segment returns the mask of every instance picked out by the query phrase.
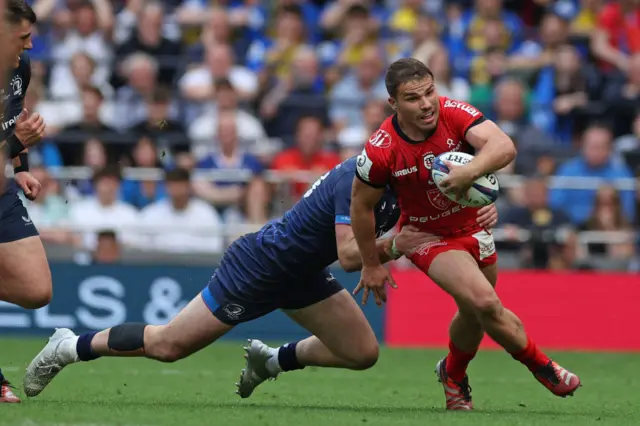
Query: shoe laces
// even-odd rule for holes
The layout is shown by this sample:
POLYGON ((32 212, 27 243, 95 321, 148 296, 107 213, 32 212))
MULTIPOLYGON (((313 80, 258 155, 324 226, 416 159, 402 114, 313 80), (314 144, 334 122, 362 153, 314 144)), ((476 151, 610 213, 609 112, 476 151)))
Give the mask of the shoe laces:
POLYGON ((549 361, 546 365, 542 366, 538 371, 538 375, 547 380, 554 386, 560 384, 560 378, 558 377, 558 373, 552 361, 549 361))
POLYGON ((469 383, 468 375, 467 377, 466 374, 462 381, 458 382, 454 381, 455 384, 459 387, 464 399, 469 402, 470 402, 472 398, 471 395, 472 389, 469 383))

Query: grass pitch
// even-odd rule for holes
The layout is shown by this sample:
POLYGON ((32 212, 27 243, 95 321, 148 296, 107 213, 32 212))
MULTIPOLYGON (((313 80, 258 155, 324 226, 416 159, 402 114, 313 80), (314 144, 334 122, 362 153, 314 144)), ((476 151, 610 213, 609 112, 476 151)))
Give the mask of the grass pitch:
MULTIPOLYGON (((532 378, 526 369, 502 352, 480 352, 469 371, 476 411, 468 413, 449 413, 444 410, 444 395, 432 372, 436 362, 446 351, 383 349, 379 362, 373 369, 363 372, 311 368, 282 375, 277 381, 264 383, 248 400, 242 400, 234 393, 235 383, 244 364, 242 342, 225 341, 208 348, 188 359, 172 364, 165 364, 143 359, 103 359, 67 367, 38 398, 23 400, 23 404, 5 404, 0 407, 0 424, 18 426, 191 425, 286 426, 357 425, 471 425, 475 426, 558 425, 640 425, 640 381, 635 374, 640 363, 640 354, 597 354, 573 353, 551 354, 563 365, 580 375, 584 385, 573 398, 562 399, 552 395, 532 378)), ((45 340, 1 339, 0 362, 6 376, 20 388, 24 368, 41 348, 45 340)))

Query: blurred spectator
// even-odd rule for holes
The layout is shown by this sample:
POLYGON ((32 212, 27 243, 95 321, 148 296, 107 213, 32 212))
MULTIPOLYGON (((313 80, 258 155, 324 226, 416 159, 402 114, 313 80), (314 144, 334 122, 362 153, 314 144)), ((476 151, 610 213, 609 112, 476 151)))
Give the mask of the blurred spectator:
POLYGON ((439 50, 445 48, 440 39, 441 27, 435 17, 423 14, 418 17, 415 29, 414 28, 409 46, 402 51, 400 56, 409 56, 418 59, 427 65, 430 61, 431 57, 439 50))
POLYGON ((610 114, 614 117, 616 125, 615 129, 616 133, 627 132, 630 130, 629 124, 632 120, 636 110, 640 104, 640 52, 628 58, 628 67, 624 76, 618 76, 618 78, 610 78, 607 86, 603 95, 603 100, 608 101, 611 106, 610 114))
POLYGON ((110 166, 96 172, 93 177, 93 184, 95 188, 95 196, 91 196, 70 205, 69 223, 80 228, 83 234, 82 245, 85 249, 94 250, 97 244, 97 232, 107 229, 113 229, 121 236, 124 244, 135 244, 141 240, 135 233, 138 222, 138 213, 134 207, 119 200, 121 177, 120 172, 117 167, 110 166))
MULTIPOLYGON (((312 177, 316 178, 337 165, 340 161, 339 155, 333 152, 326 151, 324 140, 324 130, 322 122, 319 118, 311 116, 309 117, 302 117, 298 123, 296 135, 296 146, 277 154, 272 163, 272 169, 279 171, 308 171, 312 177)), ((293 179, 292 193, 295 200, 299 199, 304 193, 308 187, 311 180, 302 180, 293 179)))
POLYGON ((182 169, 174 169, 167 172, 165 179, 168 197, 150 204, 141 211, 140 218, 140 225, 152 232, 147 242, 147 249, 171 252, 190 253, 196 252, 207 253, 218 253, 222 251, 224 238, 221 234, 223 230, 222 220, 218 214, 210 205, 203 201, 192 197, 189 171, 182 169))
POLYGON ((387 103, 380 100, 372 100, 365 105, 362 110, 363 120, 363 124, 360 126, 349 127, 339 132, 337 139, 341 150, 340 152, 341 158, 345 159, 360 153, 366 142, 380 126, 388 116, 386 109, 387 103))
POLYGON ((640 52, 640 6, 636 0, 611 0, 599 12, 597 28, 592 36, 591 48, 594 55, 601 60, 601 69, 608 71, 616 68, 623 72, 628 69, 630 56, 640 52))
POLYGON ((88 87, 83 89, 81 96, 82 104, 82 115, 76 120, 74 124, 65 127, 64 131, 81 133, 84 135, 98 136, 106 132, 113 132, 116 130, 109 125, 109 108, 105 108, 104 97, 101 91, 94 87, 88 87))
POLYGON ((320 24, 325 31, 335 35, 339 28, 345 21, 349 13, 353 11, 353 6, 359 6, 364 7, 367 11, 371 10, 373 16, 369 20, 368 25, 371 31, 376 31, 382 22, 386 21, 389 13, 384 8, 379 6, 373 0, 361 0, 357 1, 349 0, 338 0, 336 1, 327 3, 321 15, 320 24))
POLYGON ((69 67, 64 69, 69 73, 60 73, 57 80, 50 87, 50 95, 57 100, 79 101, 83 91, 89 88, 97 88, 101 93, 103 97, 111 98, 114 93, 113 88, 106 82, 104 78, 98 75, 96 71, 96 62, 86 53, 82 52, 78 52, 71 58, 69 67))
POLYGON ((469 85, 465 79, 453 75, 447 51, 443 48, 439 48, 431 55, 428 62, 426 63, 433 73, 436 88, 438 95, 461 101, 468 101, 470 96, 470 89, 469 85))
MULTIPOLYGON (((483 26, 483 34, 485 47, 472 55, 452 56, 455 59, 454 66, 458 74, 466 76, 468 67, 470 67, 469 79, 473 85, 485 86, 491 84, 495 84, 506 72, 508 68, 508 56, 509 52, 505 46, 504 27, 502 22, 497 19, 493 19, 486 22, 483 26)), ((451 49, 450 54, 456 51, 451 49)))
MULTIPOLYGON (((623 156, 628 153, 631 154, 635 154, 634 157, 640 155, 640 107, 636 111, 634 119, 632 123, 632 129, 631 133, 617 138, 614 142, 614 149, 616 153, 623 156)), ((630 165, 634 169, 640 166, 640 159, 627 159, 627 161, 630 165)))
POLYGON ((193 102, 204 102, 212 100, 214 96, 214 81, 221 79, 228 79, 242 100, 250 100, 256 95, 258 88, 258 81, 256 75, 244 66, 234 65, 233 53, 229 45, 220 44, 208 47, 206 54, 206 61, 204 65, 190 70, 179 80, 179 87, 182 95, 186 99, 193 102))
POLYGON ((52 46, 51 56, 54 61, 51 78, 51 87, 63 85, 69 81, 71 60, 78 53, 85 53, 94 61, 96 68, 92 78, 99 85, 107 82, 110 75, 110 67, 113 54, 110 38, 113 27, 113 15, 111 5, 108 0, 95 0, 91 1, 80 1, 74 9, 69 11, 68 20, 58 21, 61 37, 52 46))
POLYGON ((253 156, 243 151, 239 146, 237 130, 236 113, 226 111, 218 115, 217 141, 219 145, 209 154, 198 162, 197 169, 204 171, 227 171, 229 176, 237 176, 237 179, 233 179, 215 182, 203 180, 196 180, 193 184, 195 194, 199 197, 215 206, 223 215, 225 222, 236 221, 244 217, 252 223, 264 223, 267 217, 266 210, 269 195, 264 181, 261 176, 264 170, 263 165, 253 156), (246 206, 244 214, 237 207, 246 206))
MULTIPOLYGON (((121 198, 127 203, 139 209, 165 197, 166 193, 164 182, 151 179, 126 179, 122 182, 121 189, 121 198)), ((138 140, 133 150, 132 155, 133 162, 132 166, 138 168, 163 168, 158 151, 152 140, 145 136, 138 140)))
POLYGON ((172 114, 172 93, 167 87, 157 87, 146 100, 146 118, 137 123, 132 126, 131 131, 138 136, 143 136, 147 135, 153 137, 159 145, 168 150, 169 147, 178 148, 182 151, 189 150, 189 142, 186 135, 186 131, 182 122, 174 118, 172 114))
POLYGON ((233 30, 229 21, 230 17, 228 12, 223 7, 213 7, 209 10, 207 22, 203 26, 199 42, 190 47, 187 53, 188 63, 202 63, 205 59, 205 52, 210 48, 217 45, 230 45, 234 58, 243 58, 245 57, 248 46, 245 38, 235 36, 233 30))
POLYGON ((58 181, 52 178, 44 167, 37 166, 31 168, 31 174, 42 184, 42 190, 36 199, 32 201, 25 200, 25 204, 31 219, 37 227, 48 228, 54 228, 60 226, 63 222, 67 220, 69 213, 69 206, 62 194, 62 189, 58 181))
POLYGON ((366 102, 372 99, 386 100, 388 96, 383 78, 384 66, 380 48, 371 46, 364 49, 361 60, 356 67, 353 73, 348 74, 333 87, 330 94, 330 105, 329 114, 335 129, 340 130, 346 127, 362 125, 361 109, 366 102))
MULTIPOLYGON (((626 165, 616 160, 612 153, 612 142, 613 136, 609 128, 596 124, 589 127, 585 132, 582 139, 582 151, 580 156, 564 163, 557 172, 557 177, 566 178, 572 177, 577 178, 599 178, 610 183, 616 179, 627 178, 632 178, 632 174, 626 165)), ((596 189, 578 189, 558 188, 552 190, 550 196, 550 206, 563 211, 569 216, 574 224, 580 226, 586 222, 594 207, 597 193, 596 189)), ((634 190, 625 190, 620 194, 623 215, 626 221, 630 223, 635 219, 635 209, 634 190)))
POLYGON ((423 11, 423 6, 425 2, 421 0, 403 0, 400 2, 400 6, 390 17, 388 23, 390 29, 396 33, 411 33, 416 29, 420 15, 423 11))
POLYGON ((620 195, 616 189, 610 186, 601 186, 597 192, 591 214, 584 226, 582 230, 593 231, 622 232, 627 233, 626 241, 616 242, 612 242, 607 244, 595 243, 591 243, 587 245, 587 250, 589 255, 603 255, 611 259, 621 259, 630 260, 634 253, 634 247, 633 230, 630 222, 625 216, 621 202, 620 195))
POLYGON ((179 44, 163 36, 163 30, 164 14, 163 5, 159 2, 146 2, 142 7, 137 20, 137 25, 126 41, 117 49, 116 54, 120 57, 124 57, 137 52, 145 53, 153 57, 159 63, 158 79, 159 83, 168 85, 172 84, 177 70, 178 65, 175 59, 181 54, 181 48, 179 44))
POLYGON ((598 19, 598 15, 602 6, 603 2, 602 0, 580 0, 577 13, 574 17, 571 24, 571 32, 572 36, 584 38, 585 39, 589 39, 597 28, 598 19))
MULTIPOLYGON (((152 96, 154 92, 158 87, 158 72, 159 66, 156 59, 144 53, 134 53, 128 57, 123 63, 123 69, 128 83, 116 91, 116 119, 119 131, 128 129, 142 121, 146 120, 148 115, 147 106, 147 99, 152 96)), ((169 116, 173 118, 177 116, 177 106, 172 104, 169 116)))
POLYGON ((293 60, 291 72, 287 78, 280 79, 274 88, 267 93, 261 102, 260 113, 261 117, 265 122, 271 136, 282 137, 287 141, 295 132, 296 123, 301 116, 313 115, 319 117, 328 123, 328 107, 324 92, 324 85, 315 51, 308 46, 297 50, 293 60))
MULTIPOLYGON (((99 140, 95 138, 90 138, 84 145, 79 158, 75 158, 71 164, 84 166, 89 168, 94 174, 103 169, 106 168, 109 162, 109 157, 105 145, 99 140)), ((74 182, 79 194, 85 196, 94 194, 94 183, 95 179, 81 179, 74 182)))
POLYGON ((121 259, 121 247, 118 241, 116 232, 109 230, 101 231, 97 234, 97 244, 92 256, 93 263, 98 264, 109 264, 118 263, 121 259))
POLYGON ((216 138, 219 124, 219 114, 231 113, 235 116, 235 121, 237 125, 237 132, 239 139, 245 143, 250 147, 256 149, 266 137, 265 131, 261 123, 255 116, 244 110, 238 108, 239 101, 237 92, 229 80, 225 79, 215 80, 214 86, 215 96, 215 104, 208 107, 204 111, 198 118, 191 123, 188 130, 191 141, 196 145, 210 145, 212 140, 216 138))
POLYGON ((569 218, 561 211, 549 207, 547 197, 547 183, 543 178, 535 177, 527 180, 524 186, 524 193, 525 206, 512 208, 501 220, 502 226, 509 242, 508 248, 519 250, 524 266, 536 269, 570 269, 576 257, 576 236, 569 218), (520 231, 530 231, 530 237, 525 243, 521 243, 519 237, 520 231), (564 241, 558 240, 558 235, 564 236, 564 241))
POLYGON ((571 143, 573 139, 576 119, 582 117, 581 113, 587 105, 589 100, 597 96, 601 85, 601 79, 596 70, 581 63, 581 59, 575 47, 567 44, 556 48, 552 66, 546 67, 540 72, 534 89, 532 118, 535 125, 557 140, 567 143, 571 143))
POLYGON ((55 143, 53 137, 59 130, 59 128, 68 118, 59 110, 65 106, 54 102, 43 101, 44 88, 40 81, 32 81, 25 96, 24 107, 27 111, 39 113, 45 120, 46 126, 45 133, 45 137, 38 145, 34 146, 29 149, 29 158, 30 164, 34 166, 55 167, 63 166, 64 165, 60 151, 55 143))
POLYGON ((173 10, 175 6, 182 2, 182 0, 164 0, 157 2, 153 2, 145 0, 126 0, 123 9, 117 14, 116 19, 114 33, 114 41, 119 45, 127 41, 132 35, 140 19, 141 13, 146 5, 153 8, 159 5, 163 7, 162 37, 174 42, 179 41, 180 35, 180 29, 174 15, 173 10))

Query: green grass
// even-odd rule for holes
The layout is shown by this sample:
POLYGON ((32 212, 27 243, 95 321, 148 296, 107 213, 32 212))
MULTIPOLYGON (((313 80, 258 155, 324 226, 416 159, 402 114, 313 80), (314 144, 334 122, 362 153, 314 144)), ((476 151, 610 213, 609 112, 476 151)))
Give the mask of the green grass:
MULTIPOLYGON (((640 380, 635 376, 640 354, 591 354, 575 353, 553 354, 560 363, 581 375, 584 385, 573 398, 556 398, 535 381, 525 369, 502 352, 482 352, 472 364, 470 375, 476 410, 470 413, 446 413, 444 406, 442 387, 435 381, 433 367, 444 351, 383 349, 379 363, 373 369, 364 372, 311 368, 283 375, 277 381, 264 383, 249 400, 241 400, 234 392, 234 384, 243 365, 241 342, 227 342, 215 345, 188 359, 172 364, 163 364, 143 359, 102 359, 89 363, 73 365, 64 370, 39 397, 0 407, 0 424, 16 426, 57 425, 235 425, 286 426, 355 425, 471 425, 475 426, 558 425, 640 425, 640 380)), ((43 344, 43 340, 5 340, 0 340, 0 362, 8 378, 21 386, 23 369, 43 344)))

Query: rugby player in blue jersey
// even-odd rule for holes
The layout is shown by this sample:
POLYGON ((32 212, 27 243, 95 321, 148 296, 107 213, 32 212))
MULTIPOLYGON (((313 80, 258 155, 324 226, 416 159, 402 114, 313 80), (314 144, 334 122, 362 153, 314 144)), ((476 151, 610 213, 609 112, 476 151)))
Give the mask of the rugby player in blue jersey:
MULTIPOLYGON (((352 157, 318 179, 295 206, 281 218, 266 224, 260 231, 240 237, 228 248, 208 285, 169 324, 156 326, 137 323, 127 323, 105 330, 76 336, 70 329, 58 329, 27 368, 24 380, 24 391, 29 396, 37 396, 64 367, 71 363, 94 360, 102 356, 129 357, 136 356, 171 362, 184 358, 212 343, 240 323, 253 320, 281 308, 289 317, 312 333, 312 337, 274 349, 254 340, 247 349, 247 365, 238 384, 238 394, 247 398, 256 386, 282 372, 313 366, 332 367, 362 370, 374 366, 378 357, 378 342, 363 313, 353 298, 328 271, 327 267, 337 260, 347 272, 361 269, 361 260, 350 225, 351 190, 356 168, 356 159, 352 157)), ((394 226, 400 214, 394 195, 388 190, 380 201, 375 211, 378 253, 382 262, 386 262, 434 237, 405 228, 394 238, 382 238, 394 226)), ((479 220, 491 227, 497 218, 494 207, 483 210, 479 220)))
MULTIPOLYGON (((29 115, 23 106, 31 75, 30 62, 26 51, 32 47, 31 34, 37 16, 24 0, 5 0, 3 10, 1 51, 2 68, 7 74, 0 84, 0 98, 2 105, 0 112, 0 164, 4 167, 5 162, 11 159, 14 167, 15 178, 10 180, 4 179, 4 168, 0 185, 0 300, 15 304, 28 309, 37 309, 49 303, 52 292, 51 276, 44 248, 37 231, 18 195, 18 186, 28 199, 34 200, 41 188, 40 183, 29 173, 28 148, 39 142, 44 134, 45 126, 43 118, 37 113, 29 115)), ((12 391, 9 383, 0 370, 0 403, 15 403, 21 401, 12 391)))

